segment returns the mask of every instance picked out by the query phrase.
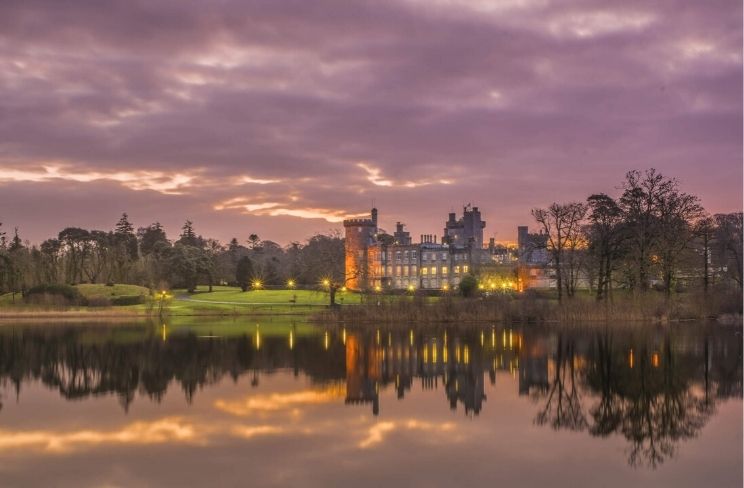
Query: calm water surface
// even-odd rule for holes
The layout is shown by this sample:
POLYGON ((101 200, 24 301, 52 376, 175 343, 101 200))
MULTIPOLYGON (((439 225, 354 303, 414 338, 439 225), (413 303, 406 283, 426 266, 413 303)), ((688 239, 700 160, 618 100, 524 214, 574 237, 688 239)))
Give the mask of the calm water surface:
POLYGON ((0 325, 0 486, 343 486, 476 486, 742 486, 742 341, 740 328, 685 324, 668 328, 409 327, 387 328, 316 328, 300 323, 273 321, 178 324, 76 325, 0 325))

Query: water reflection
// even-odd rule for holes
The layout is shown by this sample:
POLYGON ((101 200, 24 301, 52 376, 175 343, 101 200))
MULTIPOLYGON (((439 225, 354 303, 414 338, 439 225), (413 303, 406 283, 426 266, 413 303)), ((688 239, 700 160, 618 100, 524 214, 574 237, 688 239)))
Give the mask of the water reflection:
MULTIPOLYGON (((260 386, 263 378, 285 371, 310 378, 313 388, 286 392, 255 392, 244 397, 215 400, 214 408, 237 419, 270 412, 298 409, 309 405, 342 404, 385 418, 385 407, 381 393, 392 388, 399 401, 416 391, 435 393, 451 409, 476 418, 487 406, 487 386, 503 380, 535 409, 534 424, 557 430, 581 431, 595 438, 622 437, 626 442, 629 465, 655 467, 674 455, 682 441, 697 436, 723 399, 742 396, 742 344, 737 329, 715 327, 550 329, 546 328, 359 328, 317 329, 288 324, 265 327, 232 325, 217 332, 204 327, 178 328, 160 324, 153 326, 3 327, 0 331, 0 381, 3 385, 0 410, 9 393, 22 397, 25 384, 38 381, 70 401, 115 393, 125 413, 139 395, 160 403, 169 388, 180 387, 188 404, 203 389, 224 381, 248 378, 252 388, 260 386)), ((49 436, 27 431, 13 443, 70 445, 135 438, 165 442, 203 438, 202 428, 178 423, 178 419, 152 425, 136 423, 113 432, 49 436)), ((356 446, 370 448, 394 430, 451 432, 454 423, 432 423, 421 419, 387 420, 374 424, 356 446)), ((232 425, 225 428, 241 438, 282 433, 281 425, 232 425)))

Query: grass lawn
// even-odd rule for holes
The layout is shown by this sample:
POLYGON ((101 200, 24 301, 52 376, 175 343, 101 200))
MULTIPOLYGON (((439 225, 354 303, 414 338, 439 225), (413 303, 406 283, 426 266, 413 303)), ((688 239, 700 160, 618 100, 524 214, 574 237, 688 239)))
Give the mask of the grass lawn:
POLYGON ((120 284, 116 284, 112 286, 108 286, 104 284, 81 284, 75 286, 85 298, 103 297, 110 298, 121 296, 134 296, 143 295, 148 296, 150 292, 147 288, 135 285, 120 284))
MULTIPOLYGON (((166 300, 164 308, 170 316, 213 315, 234 315, 309 314, 317 311, 328 305, 329 297, 327 292, 320 290, 253 290, 245 292, 236 287, 216 286, 209 293, 206 286, 200 286, 196 293, 189 294, 184 290, 173 290, 166 300)), ((82 284, 76 286, 86 298, 113 298, 119 296, 149 294, 148 288, 132 285, 121 285, 107 286, 103 284, 82 284)), ((158 316, 159 304, 157 294, 149 303, 137 305, 106 307, 66 307, 65 311, 76 312, 118 313, 146 315, 151 312, 158 316)), ((10 294, 0 295, 0 306, 9 311, 31 311, 44 309, 35 305, 25 305, 19 293, 13 306, 10 294)), ((361 294, 340 291, 335 295, 338 304, 358 304, 361 300, 361 294)))
MULTIPOLYGON (((253 290, 245 292, 236 287, 216 286, 209 292, 203 287, 193 294, 187 294, 185 290, 173 290, 172 298, 168 300, 167 309, 171 315, 183 315, 215 313, 228 315, 233 314, 309 313, 329 304, 328 293, 320 290, 253 290)), ((348 292, 338 292, 336 296, 337 304, 356 304, 360 302, 360 295, 348 292)))
MULTIPOLYGON (((186 294, 185 290, 174 290, 173 294, 177 297, 187 297, 194 300, 233 302, 243 304, 290 304, 294 303, 298 305, 327 305, 329 300, 328 293, 320 290, 254 290, 243 292, 239 287, 215 286, 210 294, 205 287, 190 295, 186 294)), ((355 293, 347 292, 337 292, 336 299, 338 303, 360 303, 360 295, 355 293)))

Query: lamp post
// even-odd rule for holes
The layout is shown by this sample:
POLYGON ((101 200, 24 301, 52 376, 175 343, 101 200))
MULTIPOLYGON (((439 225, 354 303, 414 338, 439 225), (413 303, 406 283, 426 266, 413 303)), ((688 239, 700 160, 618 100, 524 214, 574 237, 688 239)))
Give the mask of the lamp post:
POLYGON ((159 294, 159 316, 162 316, 163 310, 164 302, 167 296, 167 292, 165 290, 161 290, 159 294))

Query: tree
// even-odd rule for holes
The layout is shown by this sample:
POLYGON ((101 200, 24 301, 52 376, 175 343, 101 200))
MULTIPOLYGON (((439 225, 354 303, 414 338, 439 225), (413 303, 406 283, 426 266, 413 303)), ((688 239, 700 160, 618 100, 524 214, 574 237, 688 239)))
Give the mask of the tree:
POLYGON ((459 284, 459 290, 463 297, 471 297, 475 292, 477 288, 478 284, 476 278, 471 274, 466 274, 462 279, 459 284))
POLYGON ((244 256, 239 259, 237 264, 236 273, 236 282, 243 292, 247 291, 253 278, 253 268, 251 260, 248 256, 244 256))
POLYGON ((133 225, 129 222, 127 213, 123 213, 116 225, 110 243, 113 253, 113 262, 115 266, 114 274, 117 282, 126 282, 128 279, 128 273, 131 266, 138 258, 138 242, 133 225))
POLYGON ((597 286, 596 297, 598 301, 608 297, 612 284, 612 273, 616 266, 616 260, 622 255, 622 247, 626 237, 623 224, 624 220, 623 213, 616 201, 611 197, 603 193, 591 195, 587 200, 589 211, 589 224, 585 230, 589 243, 589 251, 595 258, 597 265, 597 286))
POLYGON ((624 190, 619 202, 627 224, 628 233, 629 255, 633 272, 631 286, 635 289, 642 291, 647 291, 650 283, 650 268, 652 261, 652 256, 660 235, 658 223, 659 215, 659 202, 676 189, 674 180, 669 180, 652 168, 642 173, 636 170, 628 172, 623 186, 624 190))
POLYGON ((542 226, 545 233, 548 237, 548 250, 551 256, 555 268, 559 302, 562 301, 563 287, 566 286, 567 296, 573 296, 575 291, 575 279, 578 269, 578 263, 575 256, 580 239, 580 229, 588 208, 585 204, 576 202, 565 204, 554 203, 547 209, 534 208, 532 214, 536 221, 542 226))
POLYGON ((742 212, 725 214, 716 214, 715 219, 717 224, 716 237, 722 261, 725 265, 727 270, 733 269, 733 272, 729 271, 732 278, 737 284, 740 290, 742 289, 742 265, 744 264, 742 259, 743 227, 743 216, 742 212))
POLYGON ((709 289, 710 277, 711 249, 713 241, 715 237, 716 229, 715 221, 711 216, 707 215, 700 219, 695 225, 694 234, 699 239, 701 247, 701 253, 703 268, 703 290, 706 295, 709 289))
POLYGON ((665 293, 668 298, 671 293, 676 275, 680 257, 688 247, 694 235, 693 223, 702 217, 704 211, 697 197, 678 190, 676 180, 671 180, 672 183, 667 191, 661 193, 657 200, 658 213, 657 224, 658 228, 656 242, 656 253, 661 269, 665 293))
POLYGON ((248 245, 249 249, 253 250, 257 250, 260 249, 261 245, 261 241, 258 235, 256 234, 250 234, 248 240, 248 245))
POLYGON ((66 279, 67 283, 72 284, 83 282, 83 270, 89 255, 90 249, 90 233, 86 229, 71 227, 63 229, 59 234, 58 238, 66 258, 66 279))
POLYGON ((166 265, 170 275, 170 282, 186 288, 189 293, 195 292, 198 282, 199 277, 209 273, 210 271, 210 265, 209 258, 203 249, 178 243, 171 248, 168 248, 166 265))
POLYGON ((153 253, 158 243, 167 243, 169 242, 161 224, 156 222, 146 227, 139 228, 137 232, 137 239, 138 237, 140 251, 143 255, 147 255, 153 253))
POLYGON ((186 220, 182 228, 182 232, 177 243, 181 244, 200 248, 204 246, 204 240, 194 232, 193 224, 190 220, 186 220))

